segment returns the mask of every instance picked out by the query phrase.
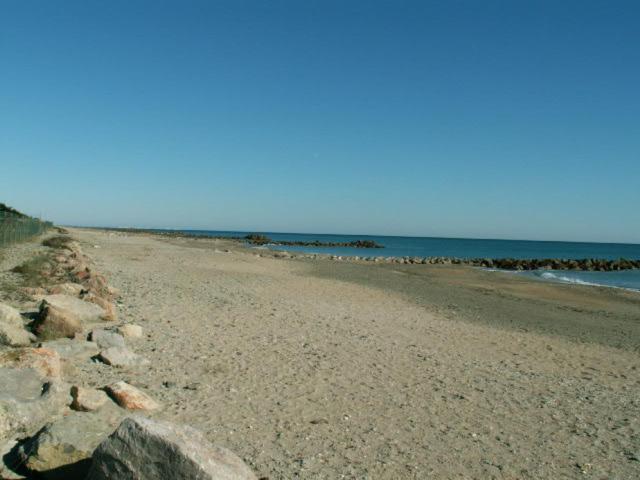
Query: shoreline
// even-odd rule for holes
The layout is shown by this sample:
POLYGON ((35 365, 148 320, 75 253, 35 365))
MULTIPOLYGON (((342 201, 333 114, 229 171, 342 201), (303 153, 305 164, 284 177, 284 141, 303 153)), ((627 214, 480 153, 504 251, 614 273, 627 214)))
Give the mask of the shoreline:
POLYGON ((504 478, 635 478, 640 470, 633 453, 640 451, 640 407, 636 400, 640 385, 635 374, 640 367, 640 299, 633 293, 601 288, 550 284, 516 276, 502 276, 464 265, 421 265, 321 260, 247 247, 236 242, 203 238, 175 238, 84 229, 69 229, 96 268, 120 294, 116 307, 120 322, 142 326, 144 336, 132 343, 136 353, 150 362, 142 369, 120 369, 94 362, 76 363, 68 373, 72 382, 97 388, 123 379, 163 405, 152 418, 197 427, 208 440, 236 452, 260 478, 504 478))
POLYGON ((157 235, 153 232, 134 231, 126 234, 146 236, 181 247, 212 250, 217 254, 240 254, 252 258, 290 262, 299 265, 307 275, 396 292, 422 307, 426 306, 434 313, 444 312, 451 317, 511 329, 525 328, 545 334, 557 335, 573 340, 599 343, 640 352, 640 296, 637 290, 597 285, 583 285, 565 282, 557 282, 528 276, 526 271, 489 271, 485 268, 463 264, 418 264, 405 261, 371 262, 357 257, 345 257, 328 254, 309 254, 256 247, 234 239, 199 236, 188 237, 157 235), (616 307, 607 316, 619 311, 620 323, 615 324, 616 333, 609 331, 608 325, 601 325, 600 317, 607 305, 616 307), (479 316, 474 302, 484 302, 483 315, 479 316), (580 323, 580 316, 588 313, 589 327, 580 323), (456 297, 461 304, 451 309, 448 301, 456 297), (527 318, 531 321, 514 323, 509 317, 527 318), (568 326, 562 317, 574 317, 568 326), (559 306, 563 313, 559 316, 554 313, 559 306), (498 276, 494 273, 509 273, 498 276))
POLYGON ((372 242, 375 247, 371 248, 360 246, 369 241, 357 240, 350 242, 319 242, 309 241, 305 242, 291 241, 252 242, 250 238, 253 234, 243 237, 189 233, 188 231, 174 230, 147 229, 127 228, 77 227, 97 230, 110 231, 133 234, 145 234, 156 235, 166 238, 206 238, 232 241, 244 246, 249 246, 255 248, 263 247, 271 250, 305 255, 328 256, 335 260, 350 260, 380 263, 390 263, 436 265, 465 265, 486 268, 496 268, 502 270, 530 271, 539 270, 566 271, 588 271, 611 272, 631 270, 640 270, 640 258, 636 259, 622 258, 615 259, 599 258, 526 258, 504 257, 487 258, 471 257, 434 256, 378 255, 363 255, 355 252, 351 255, 337 255, 329 252, 325 253, 307 252, 300 250, 289 250, 276 247, 329 248, 340 246, 347 247, 351 246, 355 250, 366 248, 370 250, 385 248, 372 242))

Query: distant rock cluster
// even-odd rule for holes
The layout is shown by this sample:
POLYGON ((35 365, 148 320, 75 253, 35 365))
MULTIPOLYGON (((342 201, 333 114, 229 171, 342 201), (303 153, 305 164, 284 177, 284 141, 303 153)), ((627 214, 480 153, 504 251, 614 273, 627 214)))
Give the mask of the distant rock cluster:
POLYGON ((0 304, 0 479, 34 478, 57 479, 148 479, 183 478, 253 480, 257 477, 233 452, 212 445, 198 432, 190 428, 150 419, 140 415, 160 410, 163 406, 141 390, 121 380, 98 388, 84 385, 71 385, 65 381, 64 370, 80 362, 101 362, 115 368, 133 369, 146 365, 149 361, 130 350, 126 343, 142 336, 142 328, 132 324, 115 324, 117 313, 114 301, 119 293, 109 286, 105 277, 94 271, 79 245, 68 237, 44 243, 53 249, 50 259, 40 264, 38 275, 47 280, 45 287, 27 288, 24 292, 39 302, 39 309, 31 318, 8 305, 0 304))
POLYGON ((317 240, 313 241, 296 241, 274 240, 262 234, 250 234, 244 237, 244 240, 253 245, 265 245, 288 246, 300 246, 323 247, 339 247, 362 248, 383 248, 385 247, 371 240, 358 240, 347 242, 322 242, 317 240))

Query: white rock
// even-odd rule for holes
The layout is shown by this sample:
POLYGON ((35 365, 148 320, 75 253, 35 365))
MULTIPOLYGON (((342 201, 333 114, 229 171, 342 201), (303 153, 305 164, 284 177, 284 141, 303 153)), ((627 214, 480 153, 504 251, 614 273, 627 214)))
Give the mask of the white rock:
POLYGON ((141 338, 143 334, 143 330, 141 326, 136 325, 132 324, 126 324, 118 327, 118 332, 125 337, 134 338, 141 338))

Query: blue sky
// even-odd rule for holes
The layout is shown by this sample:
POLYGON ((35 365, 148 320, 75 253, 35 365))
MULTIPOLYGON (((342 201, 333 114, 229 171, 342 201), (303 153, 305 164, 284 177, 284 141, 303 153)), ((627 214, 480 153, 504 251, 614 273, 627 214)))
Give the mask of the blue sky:
POLYGON ((64 224, 473 237, 640 242, 640 2, 634 1, 237 1, 50 1, 6 0, 0 4, 0 201, 64 224))

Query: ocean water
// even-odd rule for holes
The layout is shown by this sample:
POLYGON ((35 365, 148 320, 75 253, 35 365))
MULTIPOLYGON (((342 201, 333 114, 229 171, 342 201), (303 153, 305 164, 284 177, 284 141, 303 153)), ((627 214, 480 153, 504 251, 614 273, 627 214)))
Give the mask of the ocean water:
MULTIPOLYGON (((204 236, 243 237, 249 233, 261 233, 276 241, 283 240, 296 241, 348 242, 360 239, 371 240, 386 247, 381 249, 365 249, 342 247, 296 247, 274 246, 268 248, 309 253, 321 253, 344 256, 419 257, 439 256, 465 258, 560 258, 571 259, 594 258, 615 260, 619 258, 640 259, 640 244, 625 244, 603 243, 538 241, 472 239, 421 237, 374 236, 362 235, 302 234, 292 233, 211 231, 197 230, 183 230, 187 233, 204 236)), ((633 270, 618 272, 545 271, 519 273, 544 281, 593 285, 599 285, 640 290, 640 270, 633 270)))

